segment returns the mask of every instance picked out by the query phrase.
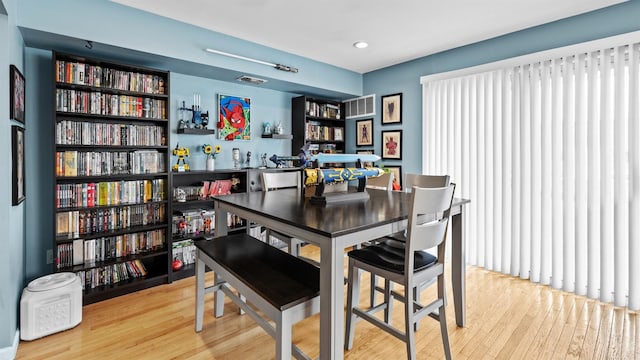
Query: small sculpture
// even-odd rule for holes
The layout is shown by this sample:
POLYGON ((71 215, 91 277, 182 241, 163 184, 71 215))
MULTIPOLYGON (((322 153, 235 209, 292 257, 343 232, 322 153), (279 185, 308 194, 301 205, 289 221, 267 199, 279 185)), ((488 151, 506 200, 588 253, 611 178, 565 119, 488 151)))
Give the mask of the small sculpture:
POLYGON ((271 124, 269 122, 265 122, 264 124, 263 122, 263 129, 264 127, 263 134, 266 135, 271 135, 272 133, 271 124))
POLYGON ((246 155, 245 162, 247 168, 250 168, 251 160, 251 151, 248 151, 246 155))

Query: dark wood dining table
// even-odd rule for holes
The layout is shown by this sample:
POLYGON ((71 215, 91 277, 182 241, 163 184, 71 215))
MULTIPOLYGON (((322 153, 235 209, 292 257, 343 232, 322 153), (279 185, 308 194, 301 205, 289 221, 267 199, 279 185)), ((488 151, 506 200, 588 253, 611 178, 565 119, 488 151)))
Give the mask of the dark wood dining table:
MULTIPOLYGON (((410 194, 402 192, 368 189, 369 196, 368 200, 363 200, 327 205, 312 204, 299 190, 291 189, 266 192, 249 192, 220 196, 215 199, 215 236, 226 236, 230 228, 227 225, 227 213, 235 214, 249 222, 255 223, 315 245, 320 248, 320 359, 342 359, 344 355, 344 281, 345 249, 360 244, 402 231, 406 228, 410 205, 410 194)), ((451 224, 451 272, 456 322, 458 326, 465 326, 465 231, 464 226, 465 206, 470 200, 456 198, 453 202, 451 224)))

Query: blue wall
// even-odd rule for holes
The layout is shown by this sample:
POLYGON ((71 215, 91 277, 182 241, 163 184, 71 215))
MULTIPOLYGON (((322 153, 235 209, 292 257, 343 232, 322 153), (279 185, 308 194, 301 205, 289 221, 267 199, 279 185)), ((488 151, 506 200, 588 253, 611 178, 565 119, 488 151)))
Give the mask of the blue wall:
MULTIPOLYGON (((252 167, 257 166, 258 154, 265 152, 269 154, 290 155, 291 151, 291 140, 262 139, 262 123, 267 122, 274 124, 280 121, 283 125, 286 133, 291 134, 291 98, 297 95, 268 89, 244 85, 238 82, 232 83, 180 74, 172 72, 170 81, 171 89, 171 148, 175 147, 177 142, 182 147, 188 147, 191 155, 187 162, 193 170, 203 170, 205 166, 205 156, 201 150, 201 144, 222 145, 222 151, 216 158, 215 166, 219 169, 232 168, 231 150, 236 147, 240 149, 243 162, 248 151, 252 151, 252 167), (177 134, 178 111, 177 106, 183 99, 189 107, 193 102, 193 93, 200 93, 202 111, 209 111, 210 117, 210 123, 209 128, 215 128, 215 122, 217 118, 217 98, 219 94, 247 97, 251 99, 251 133, 252 139, 248 141, 235 141, 231 142, 217 139, 218 134, 205 136, 197 135, 177 134)), ((172 164, 176 161, 174 157, 172 164)))
MULTIPOLYGON (((632 0, 618 5, 502 36, 496 38, 443 52, 365 74, 363 78, 363 94, 375 93, 378 109, 374 121, 374 146, 376 154, 380 154, 381 148, 380 131, 385 130, 403 129, 403 139, 404 145, 402 161, 385 161, 390 165, 402 165, 403 172, 422 172, 422 88, 420 84, 421 76, 464 68, 536 52, 588 41, 629 32, 640 30, 640 0, 632 0), (381 126, 380 117, 380 96, 403 92, 402 125, 391 125, 381 126)), ((347 151, 355 150, 355 142, 352 136, 347 136, 347 151)), ((348 122, 347 134, 353 134, 355 130, 354 122, 348 122)))
MULTIPOLYGON (((0 150, 5 156, 5 164, 0 169, 0 229, 3 229, 2 246, 0 253, 0 319, 0 358, 12 356, 15 349, 18 324, 18 304, 23 285, 24 275, 24 259, 25 255, 24 244, 25 202, 12 207, 12 176, 10 156, 11 152, 11 125, 20 125, 20 123, 9 120, 9 65, 14 64, 28 79, 23 63, 23 40, 16 27, 16 7, 17 0, 2 0, 2 8, 6 10, 6 14, 0 14, 0 70, 0 98, 3 99, 0 104, 0 150)), ((30 116, 28 110, 25 115, 30 116)))

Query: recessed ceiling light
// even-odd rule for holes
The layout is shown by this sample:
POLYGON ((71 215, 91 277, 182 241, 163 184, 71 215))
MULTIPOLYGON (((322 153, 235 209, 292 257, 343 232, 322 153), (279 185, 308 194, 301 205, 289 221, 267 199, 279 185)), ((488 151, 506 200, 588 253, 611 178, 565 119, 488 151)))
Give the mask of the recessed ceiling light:
POLYGON ((368 47, 368 43, 363 41, 358 41, 353 44, 354 47, 359 49, 363 49, 368 47))

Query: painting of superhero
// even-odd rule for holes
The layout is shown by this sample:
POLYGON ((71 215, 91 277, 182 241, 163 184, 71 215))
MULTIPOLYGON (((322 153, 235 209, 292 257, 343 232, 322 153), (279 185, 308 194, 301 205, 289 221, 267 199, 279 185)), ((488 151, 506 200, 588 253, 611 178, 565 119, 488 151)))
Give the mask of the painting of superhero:
POLYGON ((219 139, 230 140, 251 140, 250 123, 250 106, 251 102, 249 98, 219 94, 219 117, 217 126, 219 135, 219 139))
POLYGON ((382 159, 402 159, 401 155, 402 151, 402 130, 396 130, 394 131, 382 131, 382 145, 383 143, 382 152, 382 159))

